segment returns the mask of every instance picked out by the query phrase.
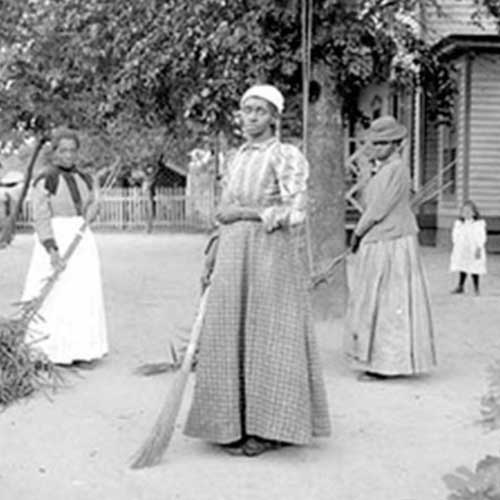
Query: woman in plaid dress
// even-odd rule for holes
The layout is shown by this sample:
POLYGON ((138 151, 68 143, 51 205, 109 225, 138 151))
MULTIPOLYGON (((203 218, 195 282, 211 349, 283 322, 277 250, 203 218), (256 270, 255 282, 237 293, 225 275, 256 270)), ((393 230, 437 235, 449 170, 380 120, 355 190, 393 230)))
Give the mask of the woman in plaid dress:
POLYGON ((328 436, 330 432, 328 408, 317 346, 314 336, 310 302, 307 289, 308 280, 299 251, 299 229, 304 220, 308 171, 307 161, 296 147, 280 143, 272 132, 283 107, 283 97, 277 89, 269 85, 258 85, 248 90, 240 101, 244 130, 248 140, 237 153, 228 168, 218 219, 221 225, 215 266, 212 277, 200 346, 193 400, 185 430, 187 435, 220 444, 231 454, 254 456, 283 444, 308 444, 313 436, 328 436))

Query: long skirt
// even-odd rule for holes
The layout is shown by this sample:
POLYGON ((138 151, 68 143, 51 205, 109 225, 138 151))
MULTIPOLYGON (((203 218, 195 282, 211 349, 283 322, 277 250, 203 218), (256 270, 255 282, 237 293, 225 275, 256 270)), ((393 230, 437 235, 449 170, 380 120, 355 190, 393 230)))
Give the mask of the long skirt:
POLYGON ((427 372, 436 364, 436 356, 429 295, 416 236, 406 236, 388 241, 369 242, 362 244, 348 267, 349 298, 346 319, 346 330, 345 347, 346 353, 355 368, 386 375, 412 375, 427 372))
POLYGON ((328 436, 330 432, 329 414, 318 349, 314 335, 310 300, 303 261, 300 257, 297 241, 298 235, 292 230, 282 229, 268 234, 259 223, 245 221, 223 226, 201 338, 194 395, 185 430, 186 435, 221 444, 235 441, 248 434, 296 444, 308 444, 313 436, 328 436))
MULTIPOLYGON (((39 311, 38 317, 31 322, 28 329, 32 340, 38 341, 35 345, 45 353, 53 363, 68 364, 76 360, 88 361, 100 358, 108 352, 106 325, 99 259, 97 248, 93 234, 87 229, 78 246, 39 311)), ((46 279, 52 272, 49 254, 35 235, 35 244, 23 295, 23 300, 30 300, 38 295, 46 279)), ((54 217, 52 221, 53 230, 61 255, 65 252, 83 222, 82 217, 54 217)))

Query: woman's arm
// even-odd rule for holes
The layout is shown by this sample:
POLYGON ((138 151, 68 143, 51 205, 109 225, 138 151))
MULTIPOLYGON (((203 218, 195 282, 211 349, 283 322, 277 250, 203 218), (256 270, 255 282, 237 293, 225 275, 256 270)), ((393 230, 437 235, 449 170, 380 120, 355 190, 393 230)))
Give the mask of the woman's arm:
POLYGON ((238 152, 233 157, 228 160, 225 166, 221 183, 222 190, 221 199, 215 217, 217 222, 224 224, 230 224, 242 220, 250 220, 261 221, 258 211, 250 208, 241 206, 238 201, 237 197, 234 192, 235 187, 231 184, 231 172, 234 165, 238 158, 238 152))
POLYGON ((33 211, 34 229, 42 245, 43 245, 50 257, 51 263, 54 269, 62 267, 63 265, 52 227, 52 210, 50 200, 50 194, 45 185, 45 178, 42 176, 36 179, 32 188, 31 196, 33 211))
POLYGON ((377 191, 373 200, 367 204, 366 209, 363 213, 354 231, 357 236, 361 237, 367 232, 376 224, 383 220, 393 209, 401 197, 407 187, 408 181, 404 166, 398 162, 394 162, 382 168, 377 175, 378 176, 377 183, 377 191))
POLYGON ((235 204, 225 205, 220 207, 216 215, 216 220, 222 224, 230 224, 239 221, 244 220, 257 221, 261 221, 261 217, 259 212, 257 209, 253 209, 249 207, 243 207, 239 205, 235 204))
POLYGON ((307 181, 309 174, 309 165, 306 159, 299 149, 292 145, 288 144, 280 144, 277 149, 274 167, 278 183, 280 194, 280 204, 268 207, 260 212, 260 216, 267 230, 272 231, 281 227, 287 227, 296 225, 301 223, 305 220, 307 207, 307 181))
POLYGON ((48 252, 58 249, 52 226, 52 212, 50 200, 50 194, 45 185, 45 177, 40 177, 36 179, 32 188, 31 197, 33 212, 34 229, 41 243, 48 252))

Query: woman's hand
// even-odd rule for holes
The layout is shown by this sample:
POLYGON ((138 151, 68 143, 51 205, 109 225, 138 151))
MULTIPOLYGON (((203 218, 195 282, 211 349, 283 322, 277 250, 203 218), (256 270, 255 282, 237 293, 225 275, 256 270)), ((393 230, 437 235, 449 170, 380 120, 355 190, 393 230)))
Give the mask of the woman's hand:
POLYGON ((478 247, 475 252, 475 259, 477 260, 481 259, 482 255, 482 252, 480 247, 478 247))
POLYGON ((264 225, 266 232, 270 233, 280 228, 281 226, 280 222, 276 220, 271 220, 269 221, 264 221, 264 225))
POLYGON ((51 250, 50 251, 50 257, 52 268, 56 271, 61 271, 64 269, 65 265, 63 260, 59 253, 57 249, 53 249, 51 250))
POLYGON ((213 269, 205 264, 200 280, 201 288, 201 293, 203 293, 210 284, 210 280, 213 269))
POLYGON ((217 221, 223 224, 231 224, 240 220, 243 220, 242 208, 235 205, 230 205, 220 209, 217 213, 216 216, 217 221))
POLYGON ((235 205, 230 205, 220 209, 217 213, 216 216, 217 221, 223 224, 231 224, 235 222, 246 220, 251 221, 260 221, 261 218, 257 210, 247 207, 243 207, 235 205))

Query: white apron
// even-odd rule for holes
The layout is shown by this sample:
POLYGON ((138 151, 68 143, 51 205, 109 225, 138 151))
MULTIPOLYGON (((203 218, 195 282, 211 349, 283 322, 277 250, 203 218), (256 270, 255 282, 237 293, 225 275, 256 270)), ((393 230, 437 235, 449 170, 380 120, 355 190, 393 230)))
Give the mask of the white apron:
MULTIPOLYGON (((39 311, 40 318, 34 319, 29 326, 30 340, 37 340, 36 346, 44 352, 53 363, 68 364, 76 360, 88 361, 103 357, 108 351, 106 325, 99 259, 97 248, 93 234, 87 229, 76 250, 39 311)), ((24 289, 23 300, 28 300, 37 296, 46 279, 52 272, 49 254, 35 235, 35 246, 24 289)), ((62 256, 84 221, 82 217, 53 217, 52 224, 54 235, 59 247, 59 251, 62 256)))

